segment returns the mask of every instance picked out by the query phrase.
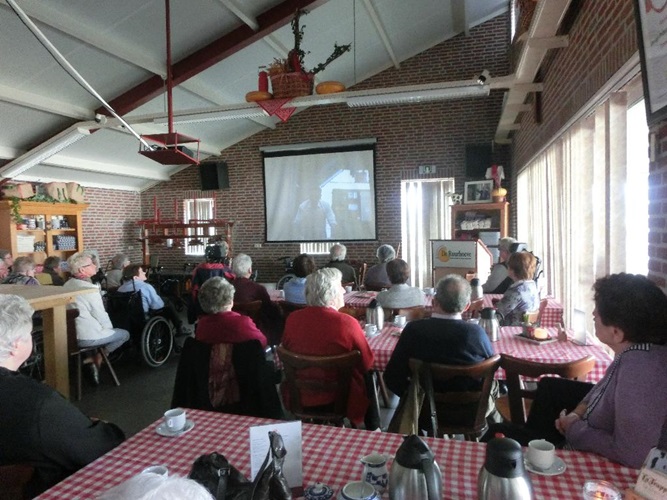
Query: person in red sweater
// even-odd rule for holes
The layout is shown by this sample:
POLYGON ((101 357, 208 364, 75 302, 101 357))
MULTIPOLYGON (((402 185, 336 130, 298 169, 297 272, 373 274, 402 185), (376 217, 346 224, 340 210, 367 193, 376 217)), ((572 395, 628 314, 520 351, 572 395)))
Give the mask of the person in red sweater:
MULTIPOLYGON (((348 405, 348 417, 356 426, 362 423, 369 405, 364 376, 373 365, 374 357, 358 321, 351 316, 337 311, 344 305, 344 290, 341 283, 342 273, 336 268, 323 268, 309 275, 306 279, 306 297, 307 307, 291 313, 287 319, 282 344, 286 349, 299 354, 321 356, 335 355, 357 350, 361 352, 361 364, 353 374, 348 405)), ((304 406, 323 406, 333 403, 332 394, 322 393, 305 393, 301 394, 304 406)))
POLYGON ((205 282, 200 289, 198 297, 201 307, 206 314, 200 317, 195 332, 195 339, 209 344, 226 343, 239 343, 254 339, 259 340, 263 348, 267 348, 267 340, 263 333, 259 330, 251 318, 232 311, 235 288, 222 277, 212 277, 205 282))

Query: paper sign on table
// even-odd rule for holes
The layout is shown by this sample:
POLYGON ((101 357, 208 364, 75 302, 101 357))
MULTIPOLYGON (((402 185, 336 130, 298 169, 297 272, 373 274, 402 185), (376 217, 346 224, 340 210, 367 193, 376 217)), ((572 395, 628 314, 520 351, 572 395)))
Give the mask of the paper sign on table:
POLYGON ((286 451, 283 473, 291 489, 303 487, 303 469, 302 465, 303 461, 302 450, 302 421, 294 421, 292 422, 278 423, 260 426, 254 426, 249 428, 251 464, 251 479, 253 480, 260 470, 269 450, 270 444, 268 433, 273 430, 281 435, 286 451))

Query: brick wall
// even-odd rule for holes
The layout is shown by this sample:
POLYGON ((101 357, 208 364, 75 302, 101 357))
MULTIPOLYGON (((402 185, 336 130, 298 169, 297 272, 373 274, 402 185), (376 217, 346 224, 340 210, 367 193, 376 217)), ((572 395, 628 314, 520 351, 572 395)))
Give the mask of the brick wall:
MULTIPOLYGON (((523 167, 614 74, 638 50, 636 28, 632 2, 621 0, 598 2, 591 0, 583 0, 575 5, 576 16, 569 32, 570 42, 569 47, 551 51, 543 69, 544 92, 542 92, 542 123, 536 123, 534 113, 524 113, 521 117, 521 129, 515 133, 513 147, 513 170, 523 167)), ((656 161, 651 164, 649 182, 649 277, 665 289, 667 281, 667 124, 663 123, 652 128, 651 133, 656 133, 658 147, 656 161)))
MULTIPOLYGON (((424 164, 452 170, 456 178, 457 192, 462 192, 465 179, 465 144, 492 142, 501 111, 502 92, 494 92, 487 98, 456 100, 425 104, 360 108, 353 109, 344 105, 315 107, 291 117, 287 123, 278 125, 274 130, 266 130, 225 150, 221 156, 229 165, 230 190, 217 191, 217 216, 237 221, 233 232, 234 251, 247 253, 252 256, 260 281, 276 281, 283 271, 277 259, 282 256, 295 256, 298 252, 298 244, 265 244, 263 174, 260 147, 265 146, 371 138, 376 138, 377 228, 378 241, 347 244, 349 258, 373 261, 378 244, 389 243, 395 246, 400 242, 400 182, 402 170, 424 164), (254 244, 262 244, 262 248, 254 248, 254 244)), ((465 79, 471 78, 485 68, 493 75, 506 75, 509 71, 507 42, 509 38, 507 16, 501 16, 471 30, 470 37, 457 36, 402 63, 400 70, 390 69, 356 86, 354 90, 465 79)), ((171 180, 141 194, 144 216, 151 216, 154 196, 165 217, 170 217, 173 210, 173 200, 182 198, 185 190, 199 189, 199 177, 197 169, 193 167, 176 174, 171 180)), ((153 248, 163 264, 177 266, 185 260, 182 249, 153 248)), ((499 162, 508 164, 509 150, 501 147, 495 156, 499 162)), ((225 127, 223 122, 211 126, 225 127)))

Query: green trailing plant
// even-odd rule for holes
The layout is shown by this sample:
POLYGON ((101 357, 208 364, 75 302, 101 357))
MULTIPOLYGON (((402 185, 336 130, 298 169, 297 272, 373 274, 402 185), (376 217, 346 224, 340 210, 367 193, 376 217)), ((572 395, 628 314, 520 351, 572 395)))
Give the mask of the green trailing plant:
POLYGON ((12 218, 16 224, 23 224, 23 218, 21 214, 21 199, 17 197, 12 197, 10 204, 10 210, 12 218))

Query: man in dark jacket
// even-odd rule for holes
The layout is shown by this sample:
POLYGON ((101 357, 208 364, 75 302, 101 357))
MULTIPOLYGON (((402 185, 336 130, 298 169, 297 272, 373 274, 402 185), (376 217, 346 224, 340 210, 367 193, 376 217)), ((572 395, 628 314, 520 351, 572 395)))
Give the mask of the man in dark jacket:
POLYGON ((35 473, 27 488, 31 497, 50 487, 118 445, 124 440, 124 434, 117 426, 87 417, 52 388, 18 373, 18 369, 32 352, 32 307, 20 296, 1 294, 0 299, 0 402, 0 465, 25 464, 35 467, 35 473))

